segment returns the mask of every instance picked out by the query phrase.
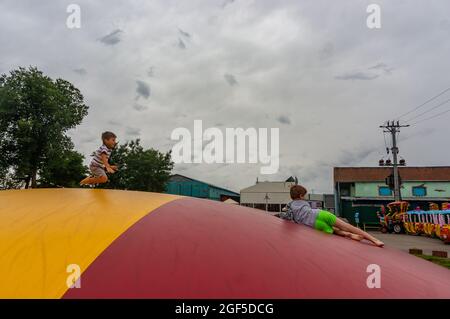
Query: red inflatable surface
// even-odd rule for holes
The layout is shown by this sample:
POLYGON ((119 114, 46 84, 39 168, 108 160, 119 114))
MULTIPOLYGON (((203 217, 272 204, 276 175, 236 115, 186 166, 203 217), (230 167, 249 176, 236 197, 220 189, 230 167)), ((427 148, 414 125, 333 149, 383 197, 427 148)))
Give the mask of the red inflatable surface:
POLYGON ((450 298, 450 271, 446 269, 403 252, 388 248, 377 248, 368 243, 360 243, 334 235, 330 235, 267 215, 263 212, 244 207, 190 198, 180 198, 161 206, 135 223, 100 254, 81 276, 81 289, 68 289, 63 298, 380 298, 450 298), (367 281, 369 275, 368 266, 374 264, 380 267, 380 288, 368 288, 367 281))

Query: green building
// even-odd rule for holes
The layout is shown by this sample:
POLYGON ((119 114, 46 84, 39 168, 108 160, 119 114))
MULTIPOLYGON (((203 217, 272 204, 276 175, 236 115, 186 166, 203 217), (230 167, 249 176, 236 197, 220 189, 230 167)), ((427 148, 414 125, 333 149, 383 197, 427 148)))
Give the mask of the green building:
POLYGON ((208 183, 190 178, 179 174, 175 174, 170 177, 168 182, 166 185, 166 193, 171 194, 201 198, 215 200, 220 201, 224 201, 230 198, 238 202, 239 201, 240 194, 208 183))
MULTIPOLYGON (((376 213, 380 209, 381 205, 386 205, 394 200, 393 192, 386 183, 386 179, 392 172, 392 168, 388 167, 334 167, 334 187, 336 211, 337 215, 345 218, 354 224, 354 219, 355 213, 359 213, 359 219, 361 223, 378 221, 376 213)), ((440 166, 436 167, 399 167, 399 173, 402 182, 401 189, 402 200, 409 202, 411 211, 417 207, 427 210, 430 203, 440 204, 450 201, 450 166, 440 166)))

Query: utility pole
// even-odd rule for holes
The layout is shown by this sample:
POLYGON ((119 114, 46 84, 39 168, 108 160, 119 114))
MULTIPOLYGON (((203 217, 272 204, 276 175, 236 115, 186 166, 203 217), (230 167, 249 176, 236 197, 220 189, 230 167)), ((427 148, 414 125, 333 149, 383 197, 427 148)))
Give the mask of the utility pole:
POLYGON ((393 162, 392 167, 393 165, 394 188, 394 197, 395 201, 401 201, 401 194, 399 182, 398 163, 398 157, 397 157, 399 150, 397 146, 397 138, 396 134, 400 132, 400 128, 405 127, 409 127, 409 125, 400 125, 398 121, 390 121, 392 122, 387 121, 385 125, 379 126, 384 130, 383 132, 387 133, 391 133, 392 141, 392 146, 391 150, 393 157, 393 162))
POLYGON ((266 203, 265 205, 265 209, 267 213, 268 211, 268 200, 270 199, 268 195, 268 194, 267 192, 264 198, 266 203))

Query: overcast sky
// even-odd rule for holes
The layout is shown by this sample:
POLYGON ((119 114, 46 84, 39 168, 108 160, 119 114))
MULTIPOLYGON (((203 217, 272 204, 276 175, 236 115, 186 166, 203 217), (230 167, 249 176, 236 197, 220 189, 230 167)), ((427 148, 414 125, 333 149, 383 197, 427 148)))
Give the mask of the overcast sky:
MULTIPOLYGON (((203 119, 203 126, 221 128, 276 127, 280 128, 280 170, 276 175, 260 175, 258 164, 178 164, 173 171, 237 191, 254 183, 257 177, 261 180, 283 180, 292 175, 298 176, 301 183, 315 192, 332 192, 332 166, 373 166, 384 154, 384 140, 379 125, 413 108, 450 86, 450 1, 399 0, 393 1, 248 0, 112 1, 0 0, 0 74, 21 66, 36 66, 52 78, 64 78, 80 89, 90 110, 83 123, 70 133, 77 149, 90 159, 89 154, 100 145, 99 135, 105 130, 116 131, 120 142, 140 137, 145 146, 168 152, 175 142, 170 140, 170 134, 177 126, 192 129, 194 119, 203 119), (81 29, 68 29, 66 8, 71 2, 81 6, 81 29), (371 2, 381 6, 381 29, 368 29, 366 8, 371 2)), ((442 116, 402 130, 400 137, 400 153, 410 165, 449 165, 450 112, 442 116)), ((433 106, 450 97, 448 92, 428 105, 433 106)), ((426 115, 433 115, 450 107, 444 105, 426 115)))

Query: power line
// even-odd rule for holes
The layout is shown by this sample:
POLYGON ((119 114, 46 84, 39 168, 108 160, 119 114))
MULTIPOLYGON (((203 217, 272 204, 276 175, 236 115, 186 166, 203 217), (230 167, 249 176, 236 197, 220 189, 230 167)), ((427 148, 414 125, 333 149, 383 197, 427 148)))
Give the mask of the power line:
POLYGON ((383 131, 384 144, 386 149, 388 148, 386 138, 386 134, 385 133, 387 132, 383 131))
POLYGON ((449 91, 450 91, 450 87, 446 89, 438 94, 434 96, 428 100, 421 104, 409 111, 403 114, 396 118, 397 119, 399 119, 419 109, 430 102, 434 100, 445 93, 449 91))
POLYGON ((405 122, 409 122, 420 117, 421 116, 439 107, 449 102, 450 102, 450 99, 447 99, 447 100, 427 110, 407 120, 405 120, 405 122))
POLYGON ((449 110, 447 110, 443 112, 436 114, 433 116, 423 119, 411 124, 411 125, 415 125, 419 123, 423 123, 422 122, 430 120, 446 113, 450 112, 450 108, 449 110))
POLYGON ((383 158, 387 156, 389 153, 389 151, 390 147, 389 147, 387 142, 386 139, 386 131, 383 131, 383 135, 385 150, 386 154, 382 156, 384 157, 383 158))

